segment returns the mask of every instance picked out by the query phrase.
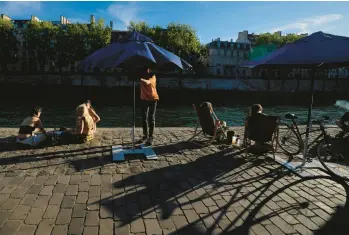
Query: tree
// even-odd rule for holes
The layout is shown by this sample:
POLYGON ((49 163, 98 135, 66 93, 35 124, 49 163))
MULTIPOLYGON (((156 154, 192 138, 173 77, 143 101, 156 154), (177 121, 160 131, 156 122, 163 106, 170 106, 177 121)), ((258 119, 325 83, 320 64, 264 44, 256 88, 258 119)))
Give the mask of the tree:
POLYGON ((286 44, 289 43, 293 42, 303 37, 304 37, 304 35, 290 34, 288 34, 284 36, 280 36, 279 34, 275 33, 273 34, 269 33, 265 33, 263 34, 255 35, 256 45, 257 46, 263 45, 274 44, 278 47, 281 47, 286 44))
POLYGON ((0 18, 0 63, 2 68, 6 73, 7 69, 7 65, 10 63, 14 62, 14 54, 17 50, 17 42, 18 44, 15 34, 15 30, 11 21, 5 20, 0 18))
POLYGON ((128 25, 128 30, 135 30, 149 37, 158 45, 189 61, 195 56, 203 52, 202 47, 198 38, 195 30, 189 25, 176 23, 172 23, 168 24, 166 28, 159 26, 150 27, 147 23, 143 22, 136 23, 131 21, 129 27, 128 25))
POLYGON ((97 23, 98 24, 92 24, 90 28, 88 33, 88 37, 89 51, 93 52, 108 45, 110 43, 111 37, 111 28, 105 26, 104 21, 103 19, 99 19, 97 23))
POLYGON ((44 71, 44 67, 48 60, 56 60, 55 56, 56 54, 55 46, 57 42, 57 37, 59 30, 58 26, 53 25, 51 22, 44 21, 42 22, 31 21, 27 26, 27 28, 24 32, 24 36, 27 48, 31 52, 37 54, 34 56, 35 60, 39 62, 40 70, 41 72, 44 71))

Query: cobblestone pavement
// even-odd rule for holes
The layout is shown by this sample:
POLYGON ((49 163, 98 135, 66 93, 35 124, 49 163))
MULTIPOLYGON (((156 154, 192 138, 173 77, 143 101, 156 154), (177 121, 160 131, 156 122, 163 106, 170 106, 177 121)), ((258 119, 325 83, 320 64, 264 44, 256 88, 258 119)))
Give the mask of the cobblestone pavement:
MULTIPOLYGON (((71 145, 48 147, 32 150, 15 150, 5 143, 4 138, 15 134, 17 129, 2 129, 0 131, 2 142, 0 156, 0 235, 63 234, 82 234, 86 235, 99 234, 107 235, 112 234, 122 235, 131 234, 186 234, 190 235, 215 234, 273 234, 349 234, 349 210, 347 201, 348 189, 346 184, 321 174, 306 177, 292 173, 270 159, 263 156, 252 156, 246 160, 240 150, 221 145, 213 145, 202 148, 187 142, 192 130, 183 128, 157 128, 154 149, 160 158, 156 161, 148 161, 134 157, 119 163, 111 162, 111 145, 130 143, 130 129, 98 129, 99 135, 91 143, 84 145, 71 145)), ((140 137, 140 128, 136 133, 140 137)), ((235 128, 241 132, 242 128, 235 128)))

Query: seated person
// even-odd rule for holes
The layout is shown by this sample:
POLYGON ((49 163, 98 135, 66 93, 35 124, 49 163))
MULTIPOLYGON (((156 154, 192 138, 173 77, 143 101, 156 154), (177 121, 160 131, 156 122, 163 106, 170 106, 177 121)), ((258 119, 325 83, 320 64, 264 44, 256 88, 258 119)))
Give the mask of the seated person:
POLYGON ((251 117, 251 116, 266 115, 262 113, 263 111, 263 106, 262 108, 261 104, 253 104, 250 108, 249 116, 251 117))
POLYGON ((92 140, 94 137, 94 122, 91 116, 89 115, 87 106, 84 104, 82 104, 77 107, 76 112, 77 116, 76 121, 76 127, 77 128, 68 130, 69 129, 60 129, 64 131, 62 135, 62 139, 64 142, 75 143, 83 143, 92 140))
MULTIPOLYGON (((245 124, 247 128, 247 130, 252 129, 258 129, 258 116, 262 115, 263 116, 267 115, 263 113, 263 108, 261 104, 253 104, 250 108, 249 114, 246 120, 246 122, 245 124)), ((257 145, 263 145, 263 143, 257 142, 254 143, 257 145)), ((251 133, 250 131, 249 133, 251 133)))
POLYGON ((20 127, 16 142, 19 143, 28 145, 33 146, 37 146, 41 143, 46 139, 46 132, 40 119, 41 114, 42 110, 40 107, 35 107, 31 112, 29 116, 25 118, 20 127))
POLYGON ((82 102, 87 106, 88 110, 88 111, 94 122, 94 130, 96 133, 96 123, 100 121, 101 120, 99 116, 96 113, 91 104, 90 100, 86 100, 85 102, 82 102))
POLYGON ((213 110, 212 105, 210 102, 203 102, 197 109, 198 113, 200 116, 200 121, 201 125, 203 128, 204 133, 209 135, 212 136, 215 134, 216 129, 221 130, 217 128, 220 127, 226 127, 226 122, 218 119, 213 110))

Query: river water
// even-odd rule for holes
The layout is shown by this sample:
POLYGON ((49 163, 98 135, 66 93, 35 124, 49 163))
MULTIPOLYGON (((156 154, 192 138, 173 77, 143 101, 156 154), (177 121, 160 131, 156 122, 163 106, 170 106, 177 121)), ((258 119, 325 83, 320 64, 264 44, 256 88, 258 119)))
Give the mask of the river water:
MULTIPOLYGON (((156 115, 156 126, 161 127, 187 127, 194 126, 197 119, 196 114, 190 105, 186 106, 169 106, 159 103, 156 115)), ((101 118, 101 122, 97 125, 100 127, 130 127, 132 124, 132 107, 126 106, 96 105, 94 108, 101 118)), ((42 121, 46 127, 57 127, 62 126, 73 127, 75 124, 75 109, 76 105, 70 104, 56 104, 53 106, 47 105, 43 105, 42 121)), ((27 115, 31 108, 30 106, 21 104, 9 105, 0 104, 0 127, 18 127, 22 121, 27 115)), ((228 125, 233 126, 243 125, 243 123, 248 111, 248 106, 235 105, 229 106, 214 106, 215 114, 221 119, 226 121, 228 125)), ((299 117, 300 121, 305 121, 307 118, 307 107, 295 106, 264 106, 264 112, 269 115, 277 115, 283 117, 289 112, 293 113, 299 117)), ((346 110, 333 105, 313 108, 313 117, 320 117, 326 115, 336 119, 340 117, 346 110)), ((140 110, 136 109, 136 126, 140 126, 141 120, 140 110)))

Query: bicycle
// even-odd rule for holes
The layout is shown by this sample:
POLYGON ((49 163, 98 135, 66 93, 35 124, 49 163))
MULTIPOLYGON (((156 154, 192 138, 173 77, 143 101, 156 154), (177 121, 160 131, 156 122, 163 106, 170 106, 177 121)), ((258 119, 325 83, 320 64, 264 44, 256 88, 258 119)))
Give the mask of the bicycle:
MULTIPOLYGON (((302 136, 306 135, 306 131, 301 133, 298 127, 297 121, 298 117, 293 114, 289 113, 285 115, 285 119, 291 120, 292 124, 290 125, 286 123, 279 123, 279 133, 278 137, 277 142, 281 149, 290 155, 296 155, 300 153, 304 146, 304 142, 302 136)), ((325 136, 326 132, 322 131, 320 124, 320 128, 313 129, 309 131, 309 134, 320 131, 322 132, 311 142, 307 144, 310 146, 317 142, 325 136)), ((331 118, 327 116, 322 116, 323 119, 319 119, 311 122, 314 124, 317 124, 327 122, 331 120, 331 118)), ((306 124, 305 122, 301 124, 306 124)))
MULTIPOLYGON (((347 133, 341 132, 345 134, 338 136, 334 136, 334 137, 327 133, 325 126, 325 124, 332 120, 329 116, 323 116, 322 119, 313 120, 311 124, 319 125, 319 128, 311 130, 309 133, 320 131, 321 133, 307 146, 310 146, 317 142, 318 142, 316 151, 318 159, 322 166, 327 170, 329 174, 340 177, 344 179, 349 180, 349 158, 344 156, 343 151, 341 148, 343 146, 348 146, 348 137, 347 133)), ((303 149, 304 143, 302 137, 306 132, 300 133, 296 120, 299 118, 293 114, 288 114, 284 117, 287 119, 291 119, 293 125, 289 125, 286 123, 280 123, 279 128, 279 134, 278 143, 281 148, 287 153, 291 155, 295 155, 300 153, 303 149), (296 145, 296 150, 291 152, 291 149, 286 147, 286 142, 292 138, 297 140, 296 144, 295 142, 291 143, 296 145), (285 133, 280 133, 280 129, 282 129, 283 125, 287 128, 285 133)), ((308 152, 308 161, 312 161, 313 156, 308 152)))

